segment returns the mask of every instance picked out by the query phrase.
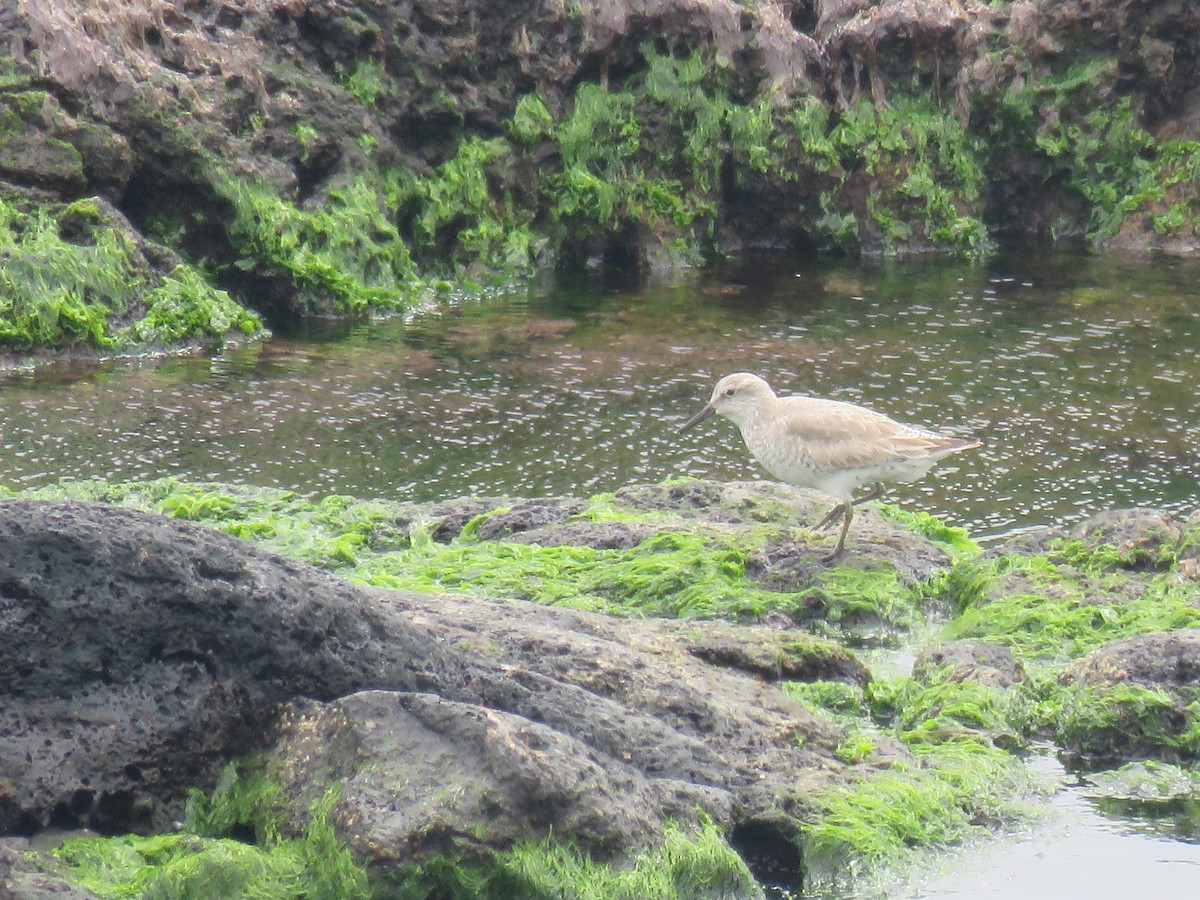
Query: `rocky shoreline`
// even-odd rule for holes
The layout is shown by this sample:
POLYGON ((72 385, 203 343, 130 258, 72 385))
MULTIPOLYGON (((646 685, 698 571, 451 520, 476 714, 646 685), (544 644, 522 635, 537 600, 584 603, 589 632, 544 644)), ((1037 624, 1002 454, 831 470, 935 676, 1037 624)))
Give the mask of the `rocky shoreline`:
MULTIPOLYGON (((265 855, 321 836, 342 854, 345 895, 477 881, 485 897, 513 888, 557 896, 530 863, 569 848, 579 878, 624 877, 668 844, 707 873, 715 896, 756 896, 759 883, 826 886, 855 870, 1022 818, 1031 801, 1020 759, 1030 740, 1050 740, 1078 764, 1111 771, 1141 758, 1184 764, 1200 755, 1200 521, 1143 509, 1102 515, 1068 531, 1049 529, 982 553, 961 531, 886 506, 865 511, 837 568, 818 562, 826 535, 805 529, 824 512, 824 498, 776 485, 688 481, 636 486, 592 498, 468 499, 426 505, 328 498, 166 480, 128 485, 76 484, 0 502, 0 601, 9 648, 0 657, 5 740, 0 755, 0 881, 13 897, 44 897, 52 880, 69 896, 104 896, 96 873, 106 852, 137 856, 124 875, 152 880, 171 868, 138 841, 164 841, 192 866, 234 843, 265 855), (875 675, 862 648, 906 645, 915 625, 937 628, 907 679, 875 675), (52 855, 28 856, 22 839, 78 830, 161 837, 68 840, 52 855), (876 812, 881 801, 911 820, 903 827, 876 812)), ((686 897, 690 869, 645 892, 686 897)))
POLYGON ((1016 0, 732 2, 728 0, 546 0, 518 10, 476 0, 383 4, 358 0, 255 0, 107 4, 47 0, 0 9, 0 215, 8 224, 4 256, 12 309, 0 331, 0 353, 86 347, 100 352, 204 342, 309 315, 361 316, 399 310, 551 266, 669 270, 758 249, 893 256, 939 251, 984 257, 998 240, 1076 241, 1121 252, 1193 256, 1200 252, 1200 98, 1200 14, 1193 4, 1155 0, 1016 0))

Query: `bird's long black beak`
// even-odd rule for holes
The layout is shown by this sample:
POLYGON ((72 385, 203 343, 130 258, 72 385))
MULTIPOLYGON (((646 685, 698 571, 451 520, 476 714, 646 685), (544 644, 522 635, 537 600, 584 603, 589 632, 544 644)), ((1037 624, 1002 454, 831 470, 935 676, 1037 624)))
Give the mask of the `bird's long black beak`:
POLYGON ((687 430, 708 418, 714 414, 716 410, 711 404, 708 404, 679 428, 679 431, 682 432, 687 430))

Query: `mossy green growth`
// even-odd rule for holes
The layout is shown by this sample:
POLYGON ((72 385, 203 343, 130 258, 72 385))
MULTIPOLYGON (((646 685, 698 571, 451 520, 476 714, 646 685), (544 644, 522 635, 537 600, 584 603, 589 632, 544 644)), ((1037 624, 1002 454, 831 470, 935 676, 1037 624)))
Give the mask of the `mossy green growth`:
POLYGON ((877 506, 878 511, 886 519, 924 536, 947 551, 957 560, 967 560, 979 555, 981 549, 964 528, 950 525, 943 520, 922 511, 909 509, 897 505, 884 503, 877 506))
POLYGON ((0 197, 0 348, 89 346, 101 350, 119 349, 141 343, 172 344, 187 340, 221 338, 232 332, 252 333, 262 328, 258 317, 236 304, 227 294, 212 287, 198 271, 184 263, 166 275, 155 274, 127 235, 106 221, 93 201, 82 200, 65 206, 23 205, 0 197))
POLYGON ((1152 187, 1123 201, 1122 206, 1130 212, 1147 215, 1155 232, 1165 238, 1177 237, 1187 239, 1200 238, 1200 141, 1166 141, 1159 146, 1156 158, 1154 183, 1152 187))
POLYGON ((1148 534, 1121 547, 1110 543, 1091 544, 1078 539, 1060 539, 1051 543, 1048 558, 1056 563, 1065 563, 1085 572, 1109 572, 1123 570, 1168 569, 1174 565, 1176 558, 1174 548, 1163 544, 1174 544, 1173 538, 1165 542, 1155 540, 1156 535, 1148 534))
POLYGON ((374 59, 365 58, 358 61, 353 70, 344 75, 341 81, 343 87, 365 106, 373 106, 396 89, 394 84, 384 71, 380 63, 374 59))
POLYGON ((812 710, 824 713, 832 717, 863 717, 867 712, 863 689, 857 685, 836 681, 819 680, 810 682, 783 682, 780 686, 783 692, 812 710))
MULTIPOLYGON (((1196 608, 1191 590, 1170 572, 1150 575, 1129 572, 1080 569, 1044 556, 1005 555, 985 562, 968 562, 956 564, 943 583, 943 591, 960 614, 944 628, 946 637, 979 639, 1007 645, 1024 658, 1073 659, 1111 640, 1132 635, 1200 626, 1200 609, 1196 608)), ((1108 557, 1091 555, 1093 561, 1108 557)))
POLYGON ((1014 718, 1021 719, 1025 700, 1020 690, 1004 689, 968 680, 958 681, 942 673, 926 679, 905 679, 899 690, 890 698, 895 710, 895 722, 902 740, 909 744, 934 743, 949 739, 977 740, 983 743, 997 744, 1009 749, 1024 743, 1012 723, 1014 718))
POLYGON ((869 762, 881 742, 896 734, 912 754, 911 760, 895 760, 887 769, 866 769, 854 782, 815 798, 821 815, 804 829, 803 844, 808 889, 836 893, 877 874, 913 862, 915 851, 957 843, 996 823, 1021 821, 1036 814, 1031 798, 1036 788, 1020 759, 1010 751, 1020 744, 1017 736, 1029 702, 1018 691, 1005 691, 940 675, 921 681, 909 678, 871 682, 864 691, 830 690, 824 686, 788 686, 784 690, 804 703, 807 697, 848 730, 837 752, 849 763, 869 762))
POLYGON ((401 310, 411 307, 427 288, 412 260, 409 247, 385 210, 404 201, 412 187, 399 172, 378 175, 361 175, 344 188, 331 190, 325 202, 310 209, 302 209, 261 183, 225 175, 216 178, 214 187, 235 210, 228 234, 242 258, 239 265, 248 269, 261 269, 289 277, 297 287, 302 301, 314 311, 331 311, 341 314, 362 313, 370 309, 401 310))
POLYGON ((513 196, 501 186, 506 179, 493 178, 490 173, 512 165, 510 147, 504 139, 467 138, 460 143, 454 156, 442 164, 430 175, 416 180, 413 184, 411 201, 414 212, 409 220, 415 250, 422 254, 427 269, 445 267, 448 261, 477 268, 481 266, 502 277, 529 274, 546 241, 531 229, 532 214, 518 212, 513 196))
POLYGON ((194 792, 189 801, 188 821, 180 832, 166 835, 68 839, 54 852, 68 877, 100 898, 152 900, 206 900, 216 897, 367 899, 370 895, 367 877, 335 835, 327 819, 337 791, 330 791, 313 805, 309 827, 300 837, 282 837, 278 823, 279 789, 260 775, 243 776, 235 765, 228 768, 210 799, 194 792), (256 842, 247 843, 227 837, 234 828, 252 826, 256 842))
MULTIPOLYGON (((957 248, 973 255, 984 255, 994 248, 979 214, 984 177, 982 143, 966 131, 958 120, 926 98, 897 96, 890 107, 878 109, 865 100, 846 110, 832 127, 827 140, 836 151, 838 180, 823 204, 829 209, 852 213, 856 219, 856 235, 877 234, 881 250, 888 255, 914 243, 937 247, 957 248), (867 190, 864 206, 848 199, 863 187, 851 187, 864 176, 867 190), (842 191, 850 191, 846 199, 841 198, 842 191)), ((837 227, 845 233, 844 222, 837 227)))
POLYGON ((538 843, 525 843, 478 864, 435 858, 389 878, 377 895, 397 900, 422 900, 434 896, 451 900, 508 900, 515 897, 542 900, 700 900, 737 897, 752 900, 764 896, 740 856, 730 848, 719 828, 707 821, 697 829, 685 829, 668 823, 661 844, 644 852, 629 865, 619 868, 593 860, 572 847, 549 839, 538 843))
POLYGON ((1120 70, 1115 59, 1091 58, 1050 76, 1028 71, 1019 88, 1006 90, 994 106, 983 108, 991 170, 1001 173, 1014 165, 1019 169, 1005 174, 1003 183, 1018 193, 1042 189, 1046 183, 1062 183, 1084 201, 1084 221, 1063 218, 1052 226, 1055 234, 1083 233, 1100 243, 1116 234, 1130 215, 1141 214, 1159 236, 1193 238, 1200 233, 1200 203, 1196 189, 1200 182, 1200 144, 1194 141, 1159 141, 1139 125, 1138 114, 1129 97, 1110 96, 1120 70))
POLYGON ((871 759, 876 749, 879 731, 872 719, 863 688, 858 685, 841 682, 819 680, 810 682, 784 682, 779 685, 784 693, 818 715, 836 723, 844 728, 844 734, 834 751, 836 756, 848 764, 859 764, 871 759))
POLYGON ((662 510, 642 511, 614 506, 612 495, 597 495, 576 515, 580 520, 643 521, 656 527, 652 536, 627 549, 600 549, 584 546, 543 546, 500 540, 478 540, 475 533, 483 519, 469 521, 457 538, 445 543, 431 540, 418 508, 403 504, 335 496, 312 500, 287 491, 212 484, 193 484, 170 478, 131 484, 96 482, 65 483, 30 492, 33 496, 87 499, 140 507, 209 524, 229 534, 253 540, 286 556, 337 570, 348 579, 377 586, 415 590, 473 592, 620 614, 753 621, 766 612, 780 611, 799 619, 814 618, 828 629, 906 628, 924 618, 925 590, 905 586, 890 566, 871 571, 837 567, 819 572, 805 589, 793 592, 766 589, 746 576, 747 559, 776 532, 777 526, 763 525, 747 531, 694 522, 662 510))
POLYGON ((1057 738, 1069 751, 1089 760, 1117 759, 1149 754, 1189 759, 1200 757, 1200 704, 1194 701, 1189 704, 1160 688, 1125 682, 1066 688, 1057 730, 1057 738))
POLYGON ((278 786, 270 780, 262 761, 228 766, 211 796, 191 792, 184 830, 170 835, 67 839, 54 853, 69 878, 103 899, 180 900, 241 897, 346 900, 421 898, 530 898, 596 900, 691 900, 695 898, 755 898, 763 895, 742 859, 727 843, 719 827, 705 818, 695 828, 666 824, 661 838, 628 865, 618 868, 595 861, 573 847, 548 837, 543 841, 520 844, 504 852, 468 860, 439 857, 379 876, 372 884, 327 821, 339 791, 333 787, 312 805, 309 827, 299 836, 285 836, 281 830, 283 797, 278 786), (229 838, 234 833, 253 833, 252 844, 229 838))
POLYGON ((1018 759, 1004 751, 974 740, 952 740, 934 744, 916 743, 913 763, 897 763, 887 770, 874 772, 851 784, 815 797, 821 813, 817 821, 803 828, 803 846, 809 889, 845 890, 857 879, 912 860, 912 851, 956 843, 985 830, 983 823, 1021 820, 1031 814, 1026 799, 1031 788, 1028 774, 1018 759))

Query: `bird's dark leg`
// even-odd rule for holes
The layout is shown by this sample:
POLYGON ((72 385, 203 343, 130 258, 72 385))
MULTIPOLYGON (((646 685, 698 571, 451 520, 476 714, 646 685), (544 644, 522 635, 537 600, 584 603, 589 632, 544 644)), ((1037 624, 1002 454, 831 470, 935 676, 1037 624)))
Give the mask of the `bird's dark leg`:
POLYGON ((882 483, 875 483, 866 494, 852 501, 853 505, 857 505, 876 498, 882 493, 883 488, 882 483))
MULTIPOLYGON (((839 504, 816 525, 814 526, 814 530, 822 529, 826 527, 842 514, 842 504, 839 504)), ((879 496, 882 492, 882 484, 876 483, 869 492, 861 497, 849 501, 852 505, 857 505, 875 498, 879 496)))
POLYGON ((847 500, 836 509, 843 511, 844 515, 843 525, 836 545, 832 552, 822 557, 822 562, 830 562, 840 556, 844 550, 846 538, 853 516, 853 503, 847 500))
POLYGON ((843 514, 843 509, 844 503, 836 505, 820 522, 814 526, 814 530, 820 530, 825 528, 830 525, 833 521, 843 514))

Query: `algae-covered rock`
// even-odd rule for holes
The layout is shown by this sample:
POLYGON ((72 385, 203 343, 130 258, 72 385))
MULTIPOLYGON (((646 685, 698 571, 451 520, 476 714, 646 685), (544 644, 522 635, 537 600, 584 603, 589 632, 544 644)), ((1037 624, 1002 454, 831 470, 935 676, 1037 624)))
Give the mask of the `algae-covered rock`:
POLYGON ((936 673, 947 673, 950 679, 956 681, 969 681, 1000 688, 1006 688, 1024 680, 1026 676, 1021 660, 1015 656, 1010 648, 998 644, 964 640, 953 640, 937 643, 921 650, 913 664, 913 677, 919 680, 928 680, 936 673))
POLYGON ((62 871, 62 867, 35 851, 26 840, 15 838, 0 839, 0 896, 14 900, 98 900, 97 895, 74 883, 62 871))
POLYGON ((6 39, 0 68, 0 192, 60 205, 97 195, 118 208, 138 230, 214 272, 222 289, 278 318, 410 309, 449 282, 525 275, 540 265, 635 261, 648 270, 684 266, 744 248, 846 248, 868 254, 989 253, 993 234, 1085 237, 1135 250, 1197 252, 1197 41, 1200 16, 1190 4, 1048 0, 994 5, 977 0, 822 2, 695 0, 540 0, 517 9, 481 0, 445 0, 419 6, 352 0, 126 3, 43 0, 6 6, 0 17, 6 39))
MULTIPOLYGON (((231 835, 256 835, 259 870, 292 851, 269 842, 320 832, 372 873, 374 888, 404 892, 475 884, 478 897, 535 896, 529 872, 563 864, 597 884, 674 860, 715 860, 719 875, 670 868, 672 888, 632 896, 704 897, 685 885, 748 878, 735 845, 761 876, 813 890, 843 890, 845 871, 900 859, 913 846, 949 843, 1026 814, 1021 754, 1034 739, 1051 739, 1076 761, 1109 766, 1142 757, 1184 762, 1200 756, 1200 606, 1186 566, 1194 522, 1152 511, 1110 514, 984 555, 962 534, 926 517, 885 506, 865 509, 844 559, 828 567, 816 555, 829 536, 811 532, 828 499, 773 483, 666 482, 584 498, 466 498, 422 504, 163 481, 128 485, 60 485, 38 492, 57 501, 0 503, 0 603, 18 639, 0 660, 10 741, 0 745, 0 810, 10 831, 87 825, 107 831, 206 821, 211 832, 170 846, 177 862, 194 842, 197 867, 218 872, 231 835), (936 629, 906 678, 884 679, 848 648, 880 636, 862 623, 886 623, 887 644, 936 629), (232 760, 257 803, 226 803, 232 760), (61 500, 72 495, 158 510, 176 518, 61 500), (183 796, 195 787, 214 794, 209 814, 183 796), (259 547, 179 519, 189 518, 260 543, 259 547), (63 738, 65 716, 81 741, 63 738), (271 555, 309 560, 336 574, 271 555)), ((120 848, 154 867, 155 838, 127 839, 120 848)), ((103 843, 62 857, 77 860, 104 853, 103 843)))
POLYGON ((1200 628, 1187 628, 1177 631, 1138 635, 1113 641, 1089 653, 1065 669, 1058 680, 1066 689, 1063 712, 1058 725, 1059 739, 1067 751, 1094 763, 1156 757, 1171 761, 1194 759, 1200 755, 1200 628))
POLYGON ((1112 642, 1090 653, 1069 667, 1063 674, 1063 679, 1082 686, 1109 686, 1120 683, 1134 683, 1156 687, 1187 689, 1200 689, 1200 629, 1189 628, 1177 631, 1133 636, 1112 642))
POLYGON ((1112 566, 1133 569, 1150 569, 1168 566, 1173 562, 1183 531, 1171 515, 1159 510, 1141 508, 1106 512, 1090 518, 1072 530, 1071 536, 1080 541, 1083 550, 1094 552, 1104 550, 1109 553, 1112 566))
MULTIPOLYGON (((212 789, 224 764, 258 750, 263 773, 282 789, 286 808, 276 828, 299 835, 311 826, 314 799, 338 794, 323 816, 367 868, 401 875, 406 866, 449 852, 487 855, 552 837, 617 862, 654 849, 669 822, 700 829, 708 821, 729 837, 745 832, 771 834, 794 848, 818 797, 857 775, 856 765, 836 755, 846 730, 787 697, 772 681, 814 677, 864 683, 867 673, 851 653, 826 640, 767 626, 712 628, 625 618, 476 595, 357 588, 328 573, 272 555, 246 542, 185 521, 90 502, 0 501, 0 603, 9 640, 0 660, 5 740, 0 748, 0 827, 8 833, 89 826, 106 833, 170 829, 180 818, 187 789, 212 789), (292 701, 291 713, 278 720, 279 705, 292 701)), ((880 743, 871 765, 906 756, 900 745, 880 743)))

